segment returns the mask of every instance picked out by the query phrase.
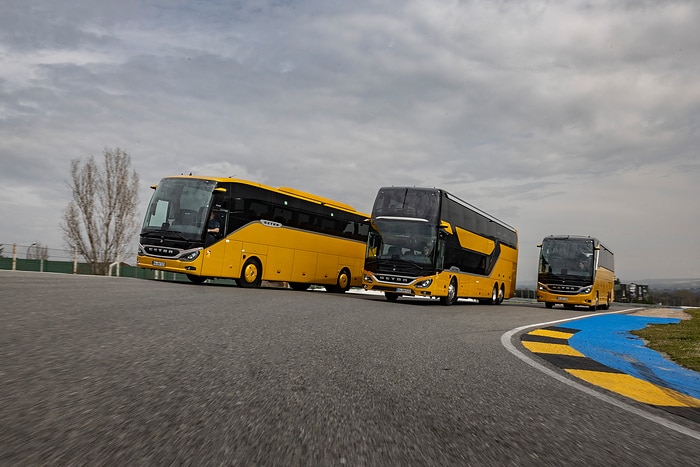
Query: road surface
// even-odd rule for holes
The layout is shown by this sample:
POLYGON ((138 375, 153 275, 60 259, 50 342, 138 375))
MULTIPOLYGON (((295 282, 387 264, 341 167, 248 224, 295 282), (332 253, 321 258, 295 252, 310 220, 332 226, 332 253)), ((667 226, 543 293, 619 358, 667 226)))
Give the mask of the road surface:
MULTIPOLYGON (((691 465, 700 459, 699 440, 568 385, 517 357, 500 342, 503 335, 516 328, 573 317, 582 312, 517 303, 489 306, 462 302, 447 308, 429 300, 402 300, 393 304, 376 295, 303 292, 274 288, 255 290, 210 284, 199 285, 134 279, 0 271, 0 465, 184 465, 691 465)), ((698 433, 698 426, 685 419, 632 401, 633 407, 698 433)))

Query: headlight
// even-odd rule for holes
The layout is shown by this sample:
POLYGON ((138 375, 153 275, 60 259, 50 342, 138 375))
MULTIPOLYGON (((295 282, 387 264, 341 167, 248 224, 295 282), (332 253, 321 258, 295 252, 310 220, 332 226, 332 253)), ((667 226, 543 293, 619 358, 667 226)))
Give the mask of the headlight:
POLYGON ((187 262, 195 260, 199 255, 201 250, 195 250, 179 258, 182 262, 183 261, 187 262))
POLYGON ((593 287, 589 286, 584 288, 581 290, 581 293, 585 294, 589 294, 591 292, 592 288, 593 287))
POLYGON ((371 276, 367 274, 366 273, 363 277, 364 282, 371 283, 373 283, 373 280, 371 276))
POLYGON ((432 279, 426 279, 415 284, 415 288, 425 288, 429 287, 432 283, 432 279))
POLYGON ((542 291, 546 291, 546 287, 544 285, 540 284, 538 286, 538 290, 542 291))

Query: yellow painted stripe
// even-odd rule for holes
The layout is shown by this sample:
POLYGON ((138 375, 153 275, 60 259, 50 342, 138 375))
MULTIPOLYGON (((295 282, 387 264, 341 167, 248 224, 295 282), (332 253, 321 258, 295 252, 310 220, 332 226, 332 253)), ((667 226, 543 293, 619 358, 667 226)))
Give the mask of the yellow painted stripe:
POLYGON ((563 339, 568 339, 574 335, 573 333, 558 331, 543 329, 538 329, 527 334, 534 335, 554 338, 563 339))
POLYGON ((521 341, 524 347, 535 353, 552 354, 583 357, 585 356, 568 345, 560 344, 555 344, 525 341, 521 341))
POLYGON ((567 372, 594 385, 599 386, 635 400, 643 403, 660 406, 675 407, 685 407, 700 408, 700 400, 694 398, 680 393, 671 389, 663 388, 648 382, 626 374, 601 372, 586 370, 582 370, 566 369, 567 372))

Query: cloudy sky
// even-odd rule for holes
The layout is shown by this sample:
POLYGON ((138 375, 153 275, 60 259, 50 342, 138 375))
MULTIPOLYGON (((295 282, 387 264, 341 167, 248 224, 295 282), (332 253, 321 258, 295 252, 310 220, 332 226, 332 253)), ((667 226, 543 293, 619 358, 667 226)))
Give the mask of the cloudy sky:
POLYGON ((489 1, 383 0, 3 0, 0 13, 0 243, 24 245, 39 242, 53 250, 64 246, 59 224, 68 201, 69 161, 93 156, 100 160, 105 146, 127 150, 142 183, 140 210, 144 210, 154 183, 164 176, 185 173, 236 176, 276 186, 291 186, 348 203, 367 212, 380 185, 439 186, 518 228, 520 237, 519 285, 534 283, 539 241, 548 234, 596 235, 616 253, 616 274, 624 283, 651 278, 700 278, 700 33, 700 3, 694 0, 489 1))

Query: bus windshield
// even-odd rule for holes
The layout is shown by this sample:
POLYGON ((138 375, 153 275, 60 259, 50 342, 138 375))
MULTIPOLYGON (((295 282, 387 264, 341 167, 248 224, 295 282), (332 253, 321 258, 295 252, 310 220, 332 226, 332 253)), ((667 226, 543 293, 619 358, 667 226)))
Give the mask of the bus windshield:
POLYGON ((437 224, 439 217, 439 203, 440 195, 439 190, 415 188, 391 187, 381 189, 376 198, 372 213, 372 218, 385 217, 401 217, 425 220, 432 224, 437 224))
POLYGON ((595 254, 594 241, 589 238, 576 239, 566 238, 563 239, 551 238, 543 240, 540 257, 539 272, 551 279, 559 277, 560 278, 572 277, 590 280, 593 276, 595 254))
POLYGON ((437 235, 437 229, 425 221, 404 219, 384 219, 380 218, 374 220, 372 224, 373 229, 370 233, 368 243, 367 259, 368 263, 385 261, 394 262, 401 262, 419 269, 433 268, 437 235))
POLYGON ((166 236, 173 236, 193 240, 201 237, 206 224, 208 212, 216 182, 212 180, 171 178, 164 178, 158 185, 149 204, 142 228, 142 235, 146 235, 150 232, 157 232, 166 236))

